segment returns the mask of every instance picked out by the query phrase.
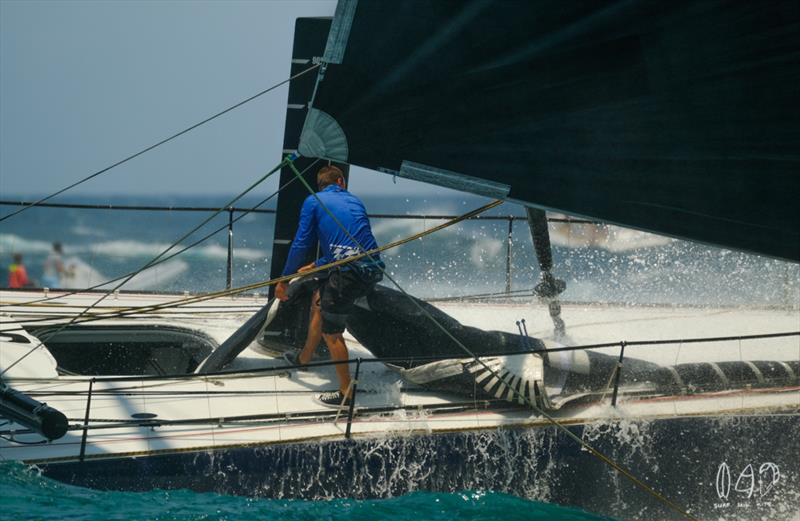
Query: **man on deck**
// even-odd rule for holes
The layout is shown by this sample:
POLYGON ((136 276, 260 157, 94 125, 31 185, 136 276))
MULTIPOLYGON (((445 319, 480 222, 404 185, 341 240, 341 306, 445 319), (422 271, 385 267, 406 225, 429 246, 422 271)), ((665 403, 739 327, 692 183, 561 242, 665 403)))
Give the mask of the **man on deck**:
MULTIPOLYGON (((307 197, 302 206, 299 224, 282 275, 289 275, 353 256, 377 248, 377 243, 372 233, 366 210, 361 200, 346 190, 346 182, 340 169, 332 165, 321 168, 317 175, 318 194, 307 197), (313 263, 301 267, 308 252, 316 246, 318 241, 323 255, 313 263)), ((348 360, 348 352, 343 336, 347 317, 356 299, 367 294, 382 278, 384 266, 377 253, 328 271, 320 287, 312 297, 311 313, 308 336, 302 351, 287 354, 286 359, 291 365, 306 365, 312 358, 322 336, 334 361, 348 360)), ((321 394, 318 398, 319 403, 335 407, 349 405, 351 381, 348 364, 337 364, 336 370, 339 381, 339 391, 321 394)), ((288 283, 283 282, 276 286, 275 296, 282 301, 287 300, 288 283)))

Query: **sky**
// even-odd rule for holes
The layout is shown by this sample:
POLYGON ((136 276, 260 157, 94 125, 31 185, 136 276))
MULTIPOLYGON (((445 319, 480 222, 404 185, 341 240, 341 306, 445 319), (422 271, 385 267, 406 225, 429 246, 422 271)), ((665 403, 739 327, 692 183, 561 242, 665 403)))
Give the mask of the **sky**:
MULTIPOLYGON (((332 16, 336 7, 333 0, 191 1, 30 1, 0 0, 0 198, 48 194, 145 148, 289 77, 294 20, 304 16, 332 16)), ((204 195, 237 193, 280 162, 288 86, 283 86, 228 114, 73 189, 71 195, 127 194, 132 195, 204 195)), ((387 189, 388 175, 354 169, 351 180, 362 192, 375 193, 387 189)), ((391 190, 415 195, 438 190, 399 178, 391 190)))

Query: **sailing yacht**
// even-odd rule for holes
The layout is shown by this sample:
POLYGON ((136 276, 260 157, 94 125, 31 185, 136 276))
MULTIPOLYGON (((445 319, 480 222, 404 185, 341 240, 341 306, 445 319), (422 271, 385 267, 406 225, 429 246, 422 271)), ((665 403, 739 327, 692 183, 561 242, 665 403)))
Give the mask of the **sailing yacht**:
MULTIPOLYGON (((763 16, 743 7, 713 6, 703 10, 704 24, 695 23, 696 4, 583 7, 510 3, 501 11, 484 2, 392 5, 342 0, 333 19, 298 19, 295 48, 294 71, 314 71, 315 80, 290 87, 286 127, 300 129, 279 166, 282 182, 305 175, 319 160, 349 164, 524 204, 542 278, 533 293, 548 321, 530 329, 517 323, 528 302, 424 302, 389 284, 364 298, 347 324, 355 400, 349 407, 322 407, 312 397, 336 387, 335 366, 323 359, 304 368, 287 365, 281 354, 304 343, 314 274, 294 280, 289 302, 231 290, 218 295, 171 295, 124 292, 2 291, 0 334, 0 458, 35 465, 45 475, 71 484, 118 491, 178 488, 278 498, 386 497, 414 490, 494 489, 628 519, 747 518, 794 519, 800 499, 800 341, 796 309, 682 308, 561 302, 563 283, 554 276, 546 214, 550 210, 797 262, 800 257, 793 211, 798 182, 788 122, 774 115, 791 96, 780 54, 754 75, 745 66, 754 52, 775 49, 787 33, 768 31, 763 16), (724 33, 706 42, 709 20, 739 33, 768 35, 745 43, 724 33), (741 91, 771 89, 752 109, 739 106, 741 91), (769 153, 764 153, 754 131, 774 138, 769 153)), ((298 200, 309 195, 298 182, 280 195, 273 253, 273 276, 291 239, 298 200)))

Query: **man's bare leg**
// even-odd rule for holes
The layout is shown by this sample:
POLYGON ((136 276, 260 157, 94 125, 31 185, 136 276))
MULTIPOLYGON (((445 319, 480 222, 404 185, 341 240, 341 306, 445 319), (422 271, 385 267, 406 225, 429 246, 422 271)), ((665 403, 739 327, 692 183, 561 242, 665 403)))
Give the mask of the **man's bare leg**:
POLYGON ((319 344, 322 338, 322 320, 319 293, 319 289, 312 294, 311 301, 310 314, 306 342, 298 357, 299 362, 304 365, 309 363, 312 359, 319 344))
MULTIPOLYGON (((335 361, 346 361, 349 357, 347 348, 342 333, 334 333, 332 334, 322 334, 330 353, 331 359, 335 361)), ((351 382, 349 368, 349 364, 338 364, 335 366, 340 385, 340 390, 343 395, 349 395, 349 390, 351 382)))

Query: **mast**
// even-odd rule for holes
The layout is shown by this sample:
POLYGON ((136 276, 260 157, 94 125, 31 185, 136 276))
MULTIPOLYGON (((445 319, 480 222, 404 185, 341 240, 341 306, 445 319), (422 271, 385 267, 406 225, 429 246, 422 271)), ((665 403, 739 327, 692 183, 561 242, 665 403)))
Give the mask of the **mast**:
MULTIPOLYGON (((308 193, 301 183, 290 184, 279 193, 277 200, 277 211, 273 239, 270 278, 275 278, 281 275, 299 220, 300 208, 308 193)), ((300 18, 296 19, 291 65, 291 75, 301 72, 316 63, 324 53, 332 18, 320 17, 318 18, 300 18)), ((291 82, 289 88, 283 146, 283 156, 297 152, 302 127, 308 113, 308 102, 312 97, 317 80, 315 74, 308 74, 291 82)), ((296 168, 302 173, 314 163, 314 158, 300 157, 294 161, 296 168)), ((316 183, 316 173, 323 164, 330 162, 321 162, 305 172, 304 177, 313 187, 316 183)), ((289 166, 281 169, 279 186, 283 186, 293 180, 295 176, 289 166)), ((341 163, 336 163, 348 180, 349 166, 341 163)), ((270 286, 270 298, 274 293, 274 286, 270 286)))

